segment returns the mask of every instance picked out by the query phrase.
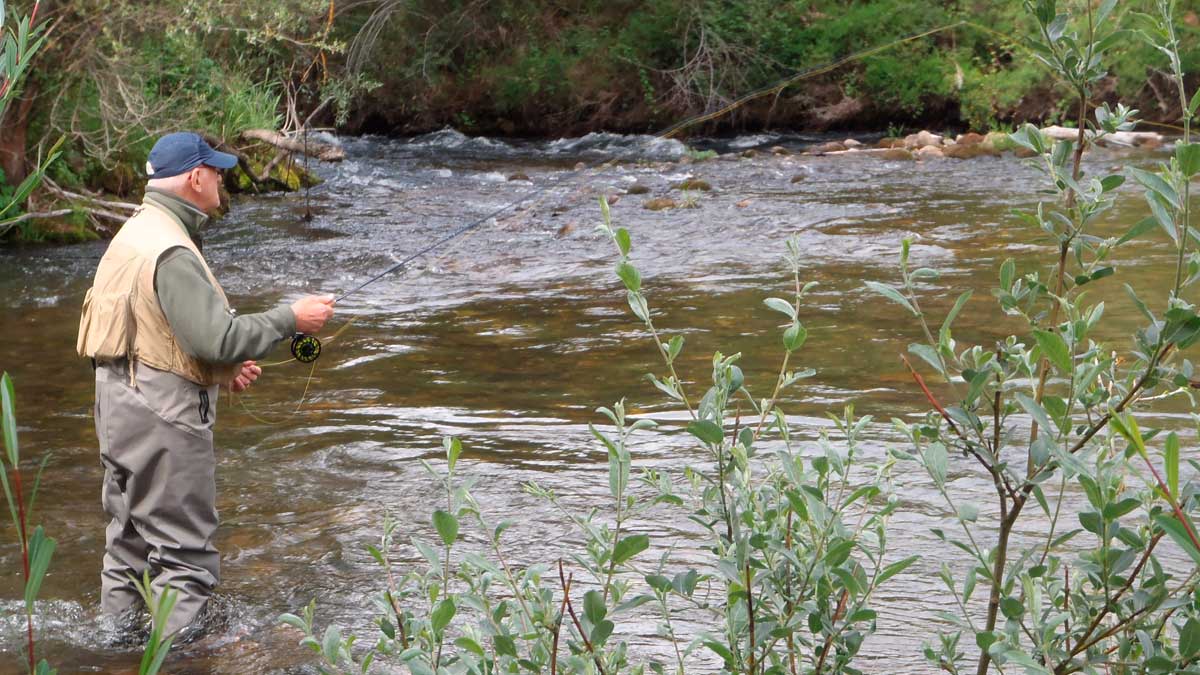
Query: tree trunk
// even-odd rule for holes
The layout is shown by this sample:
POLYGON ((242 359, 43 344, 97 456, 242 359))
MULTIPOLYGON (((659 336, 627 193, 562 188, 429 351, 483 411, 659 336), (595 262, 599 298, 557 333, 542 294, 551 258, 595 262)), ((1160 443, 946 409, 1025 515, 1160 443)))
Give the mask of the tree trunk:
POLYGON ((33 104, 36 96, 36 85, 28 81, 20 98, 11 105, 0 126, 0 167, 10 184, 15 185, 21 182, 28 174, 28 164, 26 155, 27 139, 33 104))

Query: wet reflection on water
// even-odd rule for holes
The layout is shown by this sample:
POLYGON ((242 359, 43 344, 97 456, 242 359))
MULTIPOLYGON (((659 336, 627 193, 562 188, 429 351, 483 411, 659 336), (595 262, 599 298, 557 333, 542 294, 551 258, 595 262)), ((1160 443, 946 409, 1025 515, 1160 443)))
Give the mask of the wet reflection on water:
MULTIPOLYGON (((897 358, 921 333, 900 308, 863 291, 862 280, 894 281, 899 241, 914 236, 913 261, 943 271, 942 281, 922 288, 921 304, 931 316, 942 317, 961 289, 977 289, 955 327, 958 340, 986 344, 1016 326, 999 320, 989 289, 1004 258, 1049 265, 1051 250, 1009 212, 1034 203, 1040 176, 1013 158, 923 164, 793 156, 731 157, 695 164, 669 162, 679 148, 614 137, 555 144, 506 144, 445 134, 412 142, 365 139, 348 141, 349 161, 323 170, 329 182, 312 192, 316 220, 303 224, 297 194, 244 200, 209 234, 206 253, 241 311, 254 311, 311 291, 343 291, 473 218, 560 178, 576 161, 620 154, 624 162, 564 183, 531 204, 488 224, 406 273, 385 279, 340 305, 338 322, 355 316, 354 326, 325 350, 302 410, 294 413, 309 371, 294 364, 270 369, 242 407, 221 399, 218 439, 223 592, 236 605, 237 627, 214 643, 173 660, 172 673, 302 672, 308 656, 272 619, 319 597, 318 618, 370 631, 370 597, 382 584, 364 545, 376 539, 385 511, 400 517, 409 532, 430 536, 429 512, 438 492, 416 460, 441 458, 441 437, 454 433, 468 445, 463 471, 480 479, 475 494, 491 519, 524 514, 505 539, 519 562, 552 561, 578 539, 558 515, 519 487, 536 480, 581 509, 607 503, 606 464, 587 431, 596 407, 627 397, 630 409, 664 422, 634 445, 635 465, 671 470, 706 459, 679 431, 680 416, 641 376, 659 368, 654 348, 632 318, 614 275, 611 245, 595 233, 597 195, 623 195, 612 209, 614 222, 629 228, 658 326, 687 340, 680 371, 698 389, 709 375, 712 351, 741 352, 749 386, 765 397, 780 359, 778 319, 761 301, 791 288, 781 258, 785 238, 796 235, 807 255, 802 277, 820 282, 800 314, 810 333, 798 365, 817 369, 783 403, 798 437, 810 440, 829 425, 823 415, 848 403, 876 419, 869 448, 877 459, 896 438, 886 421, 925 410, 897 358), (712 182, 713 192, 695 194, 697 208, 651 213, 640 206, 690 175, 712 182), (634 181, 652 189, 647 196, 624 195, 634 181)), ((16 380, 25 455, 51 452, 37 517, 60 543, 41 606, 43 645, 60 672, 136 672, 136 655, 112 647, 95 617, 104 522, 99 505, 100 469, 91 424, 92 370, 73 353, 79 305, 103 243, 60 248, 0 252, 0 291, 7 314, 0 363, 16 380)), ((919 551, 926 557, 878 594, 879 633, 865 644, 862 668, 873 673, 926 671, 919 652, 944 598, 934 573, 943 561, 962 562, 929 532, 953 522, 919 466, 901 464, 896 480, 903 503, 890 533, 894 551, 919 551)), ((1127 335, 1139 322, 1119 284, 1129 283, 1151 299, 1168 287, 1175 268, 1165 244, 1152 240, 1123 249, 1116 276, 1096 284, 1107 295, 1108 336, 1127 335)), ((681 565, 706 561, 684 513, 662 512, 654 521, 635 524, 664 548, 672 538, 681 565)), ((0 660, 16 664, 22 626, 15 601, 7 600, 0 615, 0 660)), ((973 497, 990 514, 991 484, 960 463, 950 489, 973 497)), ((1142 218, 1140 194, 1124 189, 1117 209, 1100 228, 1108 235, 1142 218)), ((626 628, 641 654, 665 650, 649 618, 626 628)), ((16 570, 17 550, 5 529, 0 569, 16 570)), ((0 577, 0 598, 19 598, 16 574, 0 577)), ((1174 403, 1157 421, 1171 423, 1188 408, 1174 403)), ((1100 168, 1116 160, 1097 154, 1088 164, 1100 168)), ((481 544, 477 534, 466 530, 466 548, 481 544)), ((698 656, 696 673, 712 665, 698 656)))

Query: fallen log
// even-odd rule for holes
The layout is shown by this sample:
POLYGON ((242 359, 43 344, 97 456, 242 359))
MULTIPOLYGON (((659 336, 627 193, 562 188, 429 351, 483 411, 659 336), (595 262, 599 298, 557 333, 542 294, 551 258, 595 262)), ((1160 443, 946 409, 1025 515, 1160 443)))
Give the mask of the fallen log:
POLYGON ((260 141, 291 152, 305 154, 323 161, 338 162, 345 160, 345 150, 338 146, 309 139, 306 143, 303 137, 288 137, 276 131, 265 129, 252 129, 241 132, 242 139, 260 141))
POLYGON ((239 167, 250 180, 256 191, 258 190, 257 185, 265 181, 265 178, 261 179, 255 174, 252 168, 248 157, 243 153, 226 143, 221 139, 205 132, 202 136, 207 143, 216 150, 233 155, 237 158, 239 167))
POLYGON ((136 210, 141 206, 135 203, 103 200, 94 196, 74 192, 64 189, 48 177, 43 177, 43 183, 47 189, 63 198, 74 201, 82 201, 97 205, 109 209, 126 210, 131 212, 136 210))
MULTIPOLYGON (((1142 147, 1155 148, 1161 146, 1165 139, 1160 133, 1149 131, 1119 131, 1097 137, 1093 130, 1087 130, 1084 135, 1089 139, 1096 138, 1097 143, 1104 145, 1111 145, 1129 147, 1142 147)), ((1051 126, 1042 129, 1042 134, 1051 139, 1073 141, 1078 139, 1079 130, 1057 126, 1051 126)))

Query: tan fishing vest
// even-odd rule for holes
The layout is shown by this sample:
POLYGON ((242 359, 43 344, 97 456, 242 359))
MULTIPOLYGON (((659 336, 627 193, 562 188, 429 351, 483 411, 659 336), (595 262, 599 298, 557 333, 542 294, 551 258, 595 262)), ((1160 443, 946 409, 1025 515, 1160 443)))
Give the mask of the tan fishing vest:
POLYGON ((88 290, 84 301, 77 345, 78 354, 103 363, 125 358, 130 361, 131 382, 134 382, 134 366, 139 363, 176 374, 201 386, 227 383, 238 373, 239 364, 210 364, 195 359, 180 348, 161 308, 155 288, 155 273, 159 257, 172 247, 185 247, 196 255, 214 287, 229 306, 224 292, 199 251, 180 225, 167 212, 151 204, 144 204, 123 226, 111 242, 98 267, 92 288, 88 290))

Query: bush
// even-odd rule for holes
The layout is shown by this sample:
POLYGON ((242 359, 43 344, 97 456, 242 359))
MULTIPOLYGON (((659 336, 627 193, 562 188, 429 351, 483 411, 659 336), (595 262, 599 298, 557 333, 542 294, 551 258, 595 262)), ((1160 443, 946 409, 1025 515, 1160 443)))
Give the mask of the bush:
POLYGON ((799 245, 790 242, 787 255, 793 274, 791 299, 767 298, 766 305, 790 319, 780 338, 785 352, 770 397, 759 399, 749 393, 736 355, 713 354, 712 385, 698 400, 688 396, 674 366, 685 345, 682 336, 661 337, 641 286, 641 276, 627 258, 632 244, 627 229, 611 227, 603 201, 604 230, 620 252, 616 272, 625 286, 631 311, 642 322, 662 354, 667 374, 650 378, 656 387, 691 414, 685 429, 712 460, 677 472, 645 470, 635 479, 631 439, 657 424, 628 416, 622 401, 600 411, 608 425, 590 429, 608 459, 609 509, 573 513, 553 491, 529 483, 524 490, 554 506, 574 526, 581 545, 551 553, 558 565, 535 564, 521 570, 511 565, 501 538, 516 522, 491 523, 471 493, 471 479, 460 477, 461 443, 447 438, 445 470, 424 464, 445 495, 445 504, 430 517, 437 540, 411 539, 426 564, 399 574, 390 563, 397 523, 387 518, 379 545, 367 548, 382 567, 388 584, 375 601, 379 634, 366 654, 354 654, 356 638, 331 625, 320 636, 315 624, 315 605, 279 619, 304 633, 301 642, 321 657, 323 673, 366 672, 377 657, 401 663, 417 674, 515 672, 561 673, 691 672, 694 651, 703 648, 719 658, 725 672, 857 672, 852 665, 864 641, 875 631, 874 591, 916 561, 916 556, 898 559, 887 549, 886 525, 900 501, 891 493, 891 458, 876 465, 863 460, 857 440, 871 420, 848 409, 835 420, 839 439, 823 433, 817 446, 804 452, 793 440, 778 398, 790 385, 814 373, 793 368, 807 333, 798 318, 802 299, 813 284, 801 285, 799 245), (651 541, 645 524, 664 518, 688 519, 703 526, 710 558, 699 570, 673 558, 674 541, 651 541), (656 614, 674 663, 639 663, 627 640, 633 629, 624 627, 644 606, 656 614), (463 530, 471 526, 483 549, 462 551, 463 530), (679 622, 705 626, 697 635, 679 633, 679 622), (665 552, 652 561, 642 554, 653 544, 665 552), (744 399, 754 409, 744 420, 740 412, 744 399))

